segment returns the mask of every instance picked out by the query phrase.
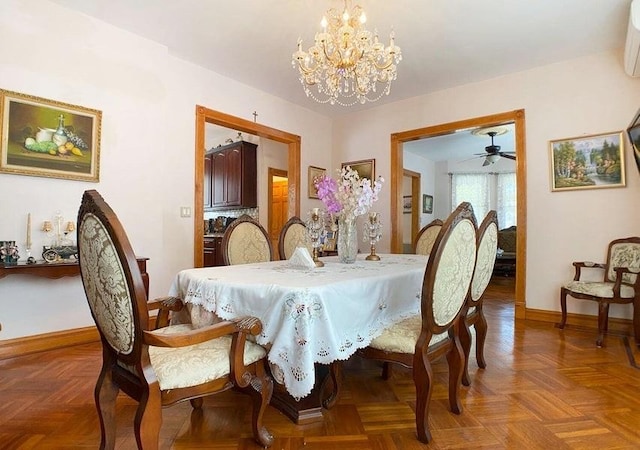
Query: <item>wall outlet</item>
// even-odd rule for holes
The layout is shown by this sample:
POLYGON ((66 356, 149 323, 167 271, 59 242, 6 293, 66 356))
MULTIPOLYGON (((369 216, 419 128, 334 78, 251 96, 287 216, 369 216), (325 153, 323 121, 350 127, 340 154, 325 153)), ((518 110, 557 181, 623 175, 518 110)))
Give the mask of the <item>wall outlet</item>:
POLYGON ((180 209, 180 217, 184 218, 188 218, 191 217, 191 207, 186 206, 182 206, 180 209))

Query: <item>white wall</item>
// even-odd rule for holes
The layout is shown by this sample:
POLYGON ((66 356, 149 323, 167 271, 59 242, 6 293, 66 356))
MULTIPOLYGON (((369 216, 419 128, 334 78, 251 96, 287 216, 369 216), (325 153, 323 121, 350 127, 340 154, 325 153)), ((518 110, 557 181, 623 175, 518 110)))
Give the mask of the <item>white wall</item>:
MULTIPOLYGON (((640 190, 640 178, 630 151, 626 156, 627 187, 623 188, 557 192, 550 192, 549 173, 549 140, 598 133, 605 133, 626 128, 640 106, 640 79, 629 78, 622 70, 622 51, 593 55, 410 99, 342 117, 334 122, 334 147, 353 159, 376 158, 376 172, 388 179, 390 163, 389 138, 391 133, 524 108, 526 113, 527 233, 527 265, 526 296, 527 308, 559 310, 559 286, 573 277, 572 260, 604 260, 607 242, 615 238, 639 235, 640 210, 637 206, 640 190)), ((596 308, 592 303, 575 300, 569 306, 569 311, 596 314, 596 308)), ((388 206, 379 208, 387 213, 383 220, 389 222, 390 189, 385 185, 379 200, 388 206)), ((630 317, 630 307, 612 305, 611 316, 630 317)), ((380 252, 388 251, 390 239, 388 232, 380 241, 380 252)))
MULTIPOLYGON (((25 240, 27 212, 32 212, 34 249, 48 242, 36 227, 59 211, 68 220, 75 220, 84 189, 97 189, 117 213, 137 254, 149 257, 148 270, 150 274, 152 297, 166 295, 176 271, 193 266, 193 218, 179 218, 180 206, 194 206, 194 168, 195 110, 197 104, 253 121, 252 111, 258 111, 261 124, 302 136, 301 189, 301 206, 303 212, 317 203, 306 198, 307 166, 331 167, 331 121, 327 118, 173 57, 164 47, 44 0, 4 0, 0 5, 0 88, 97 109, 103 112, 99 183, 94 183, 6 174, 0 174, 0 189, 4 214, 0 226, 0 240, 16 240, 22 247, 25 240)), ((92 325, 91 319, 79 277, 48 280, 22 275, 13 275, 0 280, 0 340, 92 325)))

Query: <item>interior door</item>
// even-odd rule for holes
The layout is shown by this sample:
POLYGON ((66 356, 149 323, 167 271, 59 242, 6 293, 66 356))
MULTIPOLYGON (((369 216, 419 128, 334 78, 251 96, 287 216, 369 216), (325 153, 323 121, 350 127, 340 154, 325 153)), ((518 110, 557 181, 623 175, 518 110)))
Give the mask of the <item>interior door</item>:
POLYGON ((288 180, 272 181, 271 215, 269 221, 269 234, 275 249, 277 247, 279 235, 282 228, 288 219, 288 180))

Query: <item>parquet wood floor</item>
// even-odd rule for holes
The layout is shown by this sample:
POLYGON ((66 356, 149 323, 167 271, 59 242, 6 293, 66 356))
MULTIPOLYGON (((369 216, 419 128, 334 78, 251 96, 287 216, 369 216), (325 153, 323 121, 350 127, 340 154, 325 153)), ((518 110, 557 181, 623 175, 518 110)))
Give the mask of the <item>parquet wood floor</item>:
MULTIPOLYGON (((459 449, 625 449, 640 448, 640 370, 631 367, 621 336, 608 336, 602 349, 594 347, 595 330, 560 330, 545 322, 513 323, 513 284, 511 279, 495 279, 487 293, 485 307, 489 328, 486 348, 487 370, 478 370, 474 360, 470 363, 471 386, 462 390, 463 414, 457 415, 448 412, 445 362, 435 364, 436 380, 430 415, 433 442, 427 446, 416 441, 414 423, 414 390, 411 378, 407 371, 395 368, 391 380, 382 381, 378 365, 354 358, 346 365, 343 392, 336 406, 325 412, 324 423, 296 426, 272 407, 266 413, 266 424, 276 438, 272 448, 279 450, 315 449, 366 450, 459 449)), ((95 343, 0 361, 0 449, 68 449, 97 448, 99 444, 99 427, 93 400, 93 388, 100 366, 100 344, 95 343)), ((247 398, 232 391, 205 400, 203 410, 194 412, 188 402, 164 409, 161 436, 161 449, 258 449, 250 436, 247 398)), ((122 394, 118 402, 118 449, 135 449, 132 427, 136 404, 122 394)), ((638 360, 638 350, 632 350, 638 360)))

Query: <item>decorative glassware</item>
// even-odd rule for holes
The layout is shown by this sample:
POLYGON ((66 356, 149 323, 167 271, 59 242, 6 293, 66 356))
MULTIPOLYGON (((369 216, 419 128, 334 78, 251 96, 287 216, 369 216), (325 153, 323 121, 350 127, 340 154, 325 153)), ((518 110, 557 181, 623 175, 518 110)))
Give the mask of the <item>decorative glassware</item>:
POLYGON ((3 263, 5 265, 13 265, 17 264, 19 258, 18 247, 16 246, 15 241, 0 241, 0 263, 3 263))
POLYGON ((363 241, 370 243, 370 254, 364 259, 371 261, 379 261, 380 257, 376 253, 375 244, 380 240, 381 236, 381 231, 382 225, 379 219, 379 216, 377 212, 370 212, 368 216, 368 221, 365 222, 364 227, 364 232, 363 241))
POLYGON ((325 229, 323 213, 319 208, 313 208, 309 213, 309 217, 306 223, 306 229, 312 245, 313 251, 313 260, 317 268, 318 267, 323 267, 324 263, 318 259, 319 253, 319 248, 322 244, 322 241, 326 233, 325 229))
POLYGON ((349 264, 355 262, 357 257, 358 249, 356 218, 352 216, 346 216, 341 215, 338 219, 338 229, 337 248, 339 260, 340 262, 349 264))

